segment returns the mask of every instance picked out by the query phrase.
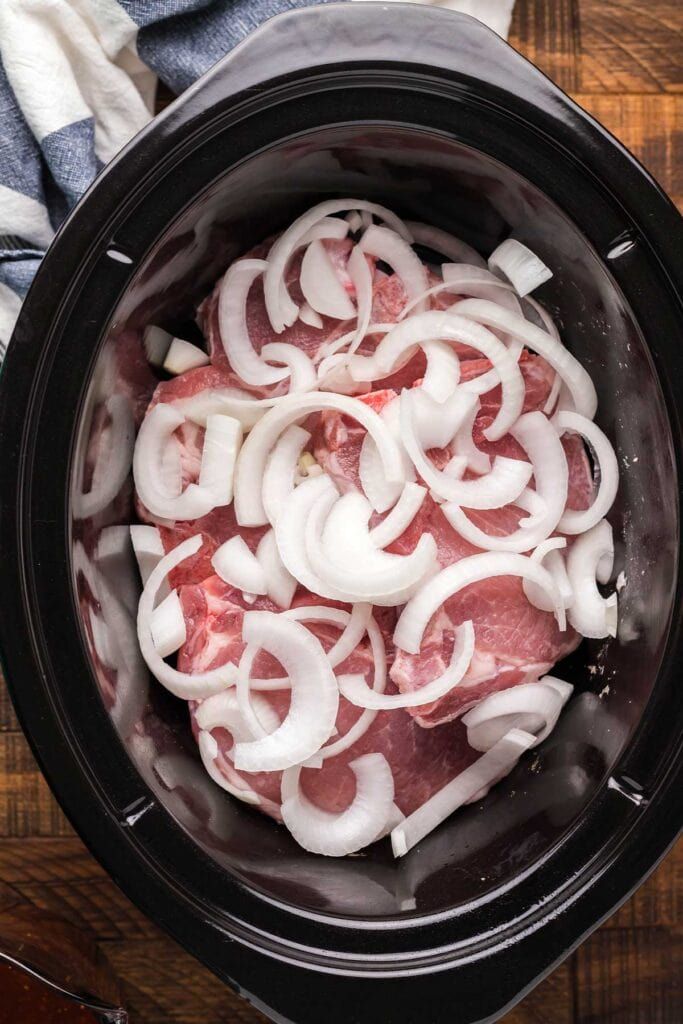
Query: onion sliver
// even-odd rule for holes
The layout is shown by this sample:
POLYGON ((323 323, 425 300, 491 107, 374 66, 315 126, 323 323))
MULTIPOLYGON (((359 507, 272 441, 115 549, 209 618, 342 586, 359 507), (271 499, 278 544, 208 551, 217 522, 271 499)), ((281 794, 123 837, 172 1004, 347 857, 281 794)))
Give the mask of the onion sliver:
POLYGON ((518 729, 513 729, 480 758, 458 775, 395 828, 391 834, 392 849, 395 857, 403 856, 456 810, 510 772, 524 752, 534 745, 537 737, 518 729))
MULTIPOLYGON (((565 609, 571 605, 573 598, 572 588, 568 578, 564 559, 560 551, 566 547, 566 537, 550 537, 535 548, 530 557, 548 570, 555 581, 562 597, 565 609)), ((523 584, 524 593, 531 604, 540 610, 547 611, 552 611, 553 607, 546 593, 534 584, 525 580, 523 584)))
POLYGON ((297 588, 297 582, 284 565, 280 556, 274 531, 270 529, 263 537, 259 543, 256 552, 256 557, 265 577, 266 593, 270 600, 283 609, 289 609, 297 588))
POLYGON ((437 254, 444 256, 455 263, 464 263, 479 267, 486 267, 486 263, 476 250, 455 236, 441 229, 422 223, 412 221, 405 223, 415 243, 425 246, 437 254))
MULTIPOLYGON (((146 584, 152 571, 164 555, 164 548, 160 533, 157 527, 149 525, 142 525, 136 524, 129 527, 131 540, 143 586, 146 584)), ((160 594, 164 598, 166 594, 160 594)))
POLYGON ((489 256, 488 265, 491 270, 500 272, 510 281, 519 295, 523 297, 534 290, 553 276, 552 271, 526 246, 517 240, 510 238, 501 243, 489 256))
MULTIPOLYGON (((233 749, 235 743, 252 740, 254 736, 241 714, 235 690, 231 688, 206 699, 196 708, 195 719, 201 730, 211 731, 215 728, 225 728, 230 732, 233 740, 233 749)), ((271 734, 280 725, 280 717, 267 699, 259 694, 252 694, 251 701, 255 712, 266 733, 271 734)))
MULTIPOLYGON (((446 448, 460 428, 462 423, 470 414, 479 399, 460 388, 456 388, 444 402, 435 401, 421 386, 403 390, 399 403, 409 394, 412 408, 417 439, 424 451, 434 448, 446 448)), ((398 435, 403 443, 403 426, 399 404, 399 413, 398 418, 399 430, 398 435)))
POLYGON ((350 806, 338 815, 326 812, 312 804, 301 792, 299 786, 300 765, 283 773, 281 792, 282 803, 281 810, 283 821, 299 845, 310 852, 327 856, 343 856, 356 852, 373 842, 383 830, 393 811, 394 783, 390 767, 382 753, 369 753, 358 758, 348 764, 356 778, 356 794, 350 806))
POLYGON ((198 347, 182 339, 173 338, 163 362, 163 369, 173 375, 179 375, 193 369, 208 365, 210 360, 206 352, 198 347))
POLYGON ((413 707, 419 707, 440 699, 445 696, 461 682, 469 667, 474 652, 475 636, 472 621, 466 621, 456 629, 454 648, 448 669, 440 676, 414 691, 403 693, 390 694, 378 693, 370 689, 362 676, 342 676, 339 681, 340 689, 343 695, 356 706, 378 710, 384 710, 413 707))
POLYGON ((322 319, 318 313, 310 307, 309 303, 304 303, 301 307, 299 313, 299 318, 303 323, 316 329, 322 329, 324 325, 322 319))
POLYGON ((333 732, 339 704, 338 686, 327 656, 318 639, 304 626, 283 615, 261 611, 245 613, 243 620, 242 636, 245 643, 265 650, 280 662, 291 681, 291 703, 286 717, 275 731, 252 741, 236 743, 234 751, 234 763, 238 770, 258 772, 283 770, 300 763, 315 754, 333 732))
POLYGON ((553 420, 560 434, 569 431, 579 434, 587 441, 591 448, 600 469, 600 480, 597 495, 589 508, 585 510, 566 509, 559 522, 558 529, 563 533, 573 535, 582 533, 596 525, 608 513, 615 499, 619 483, 619 471, 617 458, 611 443, 599 427, 592 421, 576 413, 561 411, 553 420))
POLYGON ((466 557, 443 569, 434 577, 427 581, 406 605, 399 618, 394 634, 394 643, 401 649, 412 654, 418 654, 424 632, 431 618, 448 599, 469 585, 490 578, 504 576, 517 576, 537 583, 551 596, 554 610, 560 629, 564 629, 566 624, 565 612, 560 594, 549 572, 530 558, 519 554, 491 552, 485 552, 466 557))
POLYGON ((405 484, 399 500, 383 521, 370 530, 370 537, 377 548, 385 548, 403 534, 415 517, 422 505, 427 492, 425 488, 415 483, 409 482, 405 484))
POLYGON ((208 730, 200 730, 197 741, 201 759, 207 773, 214 782, 233 796, 242 801, 256 806, 260 804, 260 797, 252 790, 248 788, 240 788, 229 782, 225 775, 219 768, 215 762, 219 752, 217 742, 208 730))
POLYGON ((263 526, 269 521, 262 503, 261 488, 268 454, 280 435, 287 427, 311 413, 327 409, 334 409, 359 422, 370 434, 377 445, 388 482, 402 484, 406 481, 400 448, 384 422, 370 406, 357 399, 344 395, 315 393, 311 394, 287 396, 264 415, 254 427, 242 446, 235 473, 235 510, 238 523, 243 526, 263 526))
POLYGON ((471 411, 463 420, 460 427, 452 441, 450 446, 454 456, 461 456, 467 458, 467 468, 474 473, 481 475, 489 472, 491 468, 491 460, 489 455, 479 450, 476 446, 473 439, 473 431, 474 423, 481 407, 478 398, 471 411))
POLYGON ((367 333, 371 317, 373 297, 373 284, 371 271, 363 251, 359 246, 355 246, 350 255, 347 266, 347 270, 355 289, 357 306, 357 324, 355 334, 349 346, 349 354, 353 353, 358 347, 367 333))
POLYGON ((357 314, 352 302, 337 274, 326 249, 320 239, 309 243, 303 258, 300 275, 300 286, 304 298, 315 311, 323 315, 339 320, 349 320, 357 314))
POLYGON ((243 431, 240 421, 232 417, 220 414, 214 414, 207 417, 207 421, 198 483, 200 487, 210 492, 213 496, 216 508, 231 504, 233 496, 233 486, 235 465, 242 441, 243 431))
POLYGON ((138 496, 144 505, 153 515, 170 520, 190 520, 199 518, 215 508, 215 500, 211 491, 192 483, 179 495, 171 494, 163 481, 161 470, 165 447, 176 429, 185 421, 185 417, 169 403, 158 403, 145 417, 139 429, 133 460, 133 473, 138 496))
POLYGON ((596 582, 606 583, 612 573, 614 552, 612 529, 607 520, 603 520, 588 531, 577 537, 570 548, 566 563, 567 573, 573 592, 573 601, 567 615, 571 624, 583 637, 599 639, 608 636, 616 636, 618 612, 616 592, 605 599, 599 592, 596 582))
POLYGON ((348 225, 343 219, 335 217, 324 217, 313 225, 300 239, 297 247, 307 246, 312 242, 318 240, 341 240, 347 237, 349 229, 348 225))
POLYGON ((572 691, 571 686, 563 697, 558 689, 541 680, 537 683, 523 684, 489 695, 463 716, 462 722, 467 728, 468 745, 481 752, 488 751, 514 727, 535 735, 535 745, 540 744, 554 728, 564 705, 572 691))
POLYGON ((461 507, 455 503, 449 503, 443 506, 444 513, 451 524, 465 539, 476 546, 487 550, 517 552, 528 551, 544 541, 557 527, 566 504, 568 485, 568 468, 566 456, 558 435, 550 422, 541 412, 535 411, 522 415, 510 432, 526 452, 533 467, 537 495, 544 503, 543 510, 520 522, 520 528, 507 535, 496 536, 488 534, 473 524, 461 507))
POLYGON ((305 392, 313 389, 317 386, 317 374, 312 361, 306 353, 292 344, 280 342, 272 342, 264 345, 261 351, 262 358, 270 361, 283 364, 288 368, 290 376, 289 393, 305 392))
POLYGON ((597 395, 592 379, 585 369, 571 353, 554 337, 544 330, 526 320, 521 316, 504 310, 495 303, 479 299, 465 299, 457 305, 458 315, 464 318, 470 318, 476 322, 506 333, 524 344, 543 357, 562 378, 570 392, 577 412, 592 420, 597 408, 597 395))
POLYGON ((433 341, 422 344, 427 363, 426 369, 422 383, 421 390, 430 396, 435 402, 444 402, 453 394, 459 382, 460 376, 460 362, 457 355, 450 346, 443 342, 437 341, 433 341))
POLYGON ((218 310, 219 332, 230 365, 237 375, 247 384, 265 386, 280 382, 288 376, 289 370, 268 366, 254 349, 249 336, 246 310, 249 291, 257 278, 266 271, 268 265, 264 260, 244 259, 233 262, 220 283, 218 310))
POLYGON ((150 627, 151 618, 161 586, 170 572, 183 561, 197 553, 203 544, 202 535, 197 535, 186 540, 162 557, 151 573, 140 598, 137 620, 138 639, 142 655, 149 669, 158 681, 176 696, 188 700, 208 697, 234 684, 236 677, 236 666, 230 663, 205 672, 190 674, 181 672, 166 664, 156 651, 152 638, 150 627))
POLYGON ((267 267, 264 276, 264 293, 266 308, 272 326, 276 333, 280 333, 288 326, 294 323, 298 314, 298 307, 292 300, 284 283, 284 276, 287 265, 292 254, 316 223, 326 217, 356 209, 367 210, 386 222, 403 237, 410 241, 410 234, 398 217, 383 207, 363 200, 351 199, 327 200, 317 205, 296 219, 290 226, 273 244, 268 254, 267 267))
POLYGON ((409 303, 417 300, 416 311, 421 313, 426 303, 418 298, 427 290, 428 284, 426 268, 409 243, 395 231, 383 226, 372 225, 364 233, 359 244, 360 249, 389 265, 401 280, 409 303))
POLYGON ((165 658, 179 649, 186 642, 186 629, 184 616, 180 600, 176 591, 172 590, 154 610, 150 619, 150 630, 155 648, 160 657, 165 658))
POLYGON ((244 540, 240 535, 235 535, 218 547, 211 559, 211 564, 214 570, 225 582, 242 591, 253 594, 267 594, 267 583, 265 573, 257 558, 251 551, 244 540))
MULTIPOLYGON (((386 511, 394 505, 402 493, 403 488, 402 484, 387 481, 381 457, 373 438, 369 434, 364 438, 359 459, 359 478, 363 491, 375 510, 380 513, 386 511)), ((396 397, 382 409, 380 415, 398 445, 402 461, 405 481, 413 481, 415 476, 414 468, 410 459, 404 448, 401 436, 400 419, 400 401, 396 397)))
POLYGON ((110 418, 106 444, 98 449, 90 490, 86 494, 78 489, 74 495, 74 515, 80 519, 90 518, 107 508, 117 496, 130 470, 135 434, 135 426, 130 400, 124 395, 112 395, 106 401, 105 406, 110 418))
POLYGON ((306 547, 306 535, 310 528, 311 513, 321 500, 326 500, 328 512, 339 495, 328 475, 320 475, 305 480, 296 488, 278 517, 275 526, 275 533, 278 550, 283 563, 290 574, 310 592, 335 600, 346 599, 337 589, 324 583, 312 568, 306 547))
MULTIPOLYGON (((525 384, 515 356, 492 332, 479 324, 451 312, 427 311, 404 320, 386 334, 372 355, 366 357, 355 355, 349 359, 350 374, 357 380, 373 380, 387 376, 412 354, 414 348, 426 342, 436 340, 461 343, 480 351, 492 364, 502 388, 501 406, 493 422, 484 433, 488 440, 500 440, 522 413, 525 391, 525 384)), ((466 302, 478 302, 482 300, 463 300, 458 309, 466 302)), ((492 308, 498 309, 493 303, 488 303, 492 308)))
POLYGON ((279 515, 294 489, 299 459, 311 436, 309 432, 296 425, 292 425, 282 433, 268 458, 263 476, 262 499, 267 518, 274 526, 279 515))

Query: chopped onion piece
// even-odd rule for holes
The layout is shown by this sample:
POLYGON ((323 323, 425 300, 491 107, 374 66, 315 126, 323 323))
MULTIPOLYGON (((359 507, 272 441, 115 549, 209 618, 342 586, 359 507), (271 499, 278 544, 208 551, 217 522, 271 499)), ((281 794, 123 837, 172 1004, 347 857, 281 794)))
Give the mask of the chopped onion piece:
MULTIPOLYGON (((263 649, 280 662, 291 681, 291 701, 286 717, 275 731, 252 741, 235 743, 234 762, 238 770, 258 772, 283 770, 298 764, 315 754, 333 732, 339 704, 339 693, 335 676, 323 647, 309 629, 284 615, 260 611, 246 613, 243 619, 242 636, 248 651, 250 646, 263 649)), ((238 699, 243 680, 238 676, 238 699)))
POLYGON ((267 597, 282 609, 289 609, 297 588, 297 582, 284 566, 278 549, 274 531, 270 529, 263 537, 257 546, 256 557, 265 577, 267 597))
POLYGON ((137 628, 140 650, 149 669, 159 682, 176 696, 188 700, 208 697, 234 684, 236 677, 236 666, 229 663, 209 671, 191 674, 178 671, 165 663, 154 647, 150 624, 160 588, 171 571, 183 561, 197 553, 203 544, 202 535, 197 535, 186 540, 162 557, 151 573, 142 593, 138 607, 137 628))
POLYGON ((215 552, 211 560, 211 564, 214 570, 225 582, 238 589, 253 594, 267 594, 267 585, 265 573, 257 558, 251 551, 244 540, 240 535, 235 535, 219 547, 215 552))
MULTIPOLYGON (((401 280, 409 303, 418 299, 426 290, 428 285, 426 268, 407 241, 395 231, 383 226, 373 225, 366 230, 359 243, 360 249, 389 265, 401 280)), ((425 307, 425 301, 417 301, 416 312, 422 312, 425 307)))
POLYGON ((352 233, 357 233, 361 231, 364 225, 360 213, 357 211, 352 211, 347 214, 345 219, 347 222, 352 233))
POLYGON ((288 368, 290 376, 289 393, 295 393, 304 392, 315 388, 317 384, 317 374, 312 361, 309 356, 295 345, 281 342, 272 342, 264 345, 261 351, 261 357, 266 360, 283 364, 288 368))
POLYGON ((240 788, 232 784, 221 771, 215 762, 219 752, 217 742, 208 730, 200 730, 198 737, 198 749, 205 769, 212 780, 231 795, 244 802, 256 806, 260 804, 261 800, 257 793, 248 788, 240 788))
POLYGON ((185 421, 185 417, 170 404, 160 403, 147 413, 140 427, 135 447, 133 462, 133 473, 138 496, 147 509, 154 515, 169 520, 193 520, 205 515, 215 507, 215 498, 209 490, 192 483, 179 495, 171 493, 165 483, 161 469, 166 445, 176 429, 185 421))
POLYGON ((264 260, 242 259, 236 261, 229 267, 220 284, 218 307, 219 332, 227 358, 233 370, 247 384, 265 386, 280 382, 288 376, 288 370, 268 366, 255 350, 250 339, 247 318, 247 304, 249 292, 257 278, 266 272, 268 265, 264 260))
POLYGON ((173 338, 163 363, 163 369, 170 374, 179 375, 193 369, 208 365, 210 361, 208 354, 197 346, 178 338, 173 338))
POLYGON ((284 823, 300 846, 312 853, 337 857, 356 852, 373 842, 384 829, 392 814, 394 806, 394 782, 390 766, 381 753, 369 753, 356 759, 348 764, 356 778, 356 793, 351 805, 339 814, 329 813, 315 806, 301 792, 299 786, 300 764, 283 773, 281 790, 282 802, 281 812, 284 823))
POLYGON ((222 507, 231 503, 233 496, 233 485, 236 460, 242 443, 243 431, 240 421, 232 417, 220 414, 208 415, 202 453, 202 457, 198 482, 200 487, 210 492, 213 496, 216 507, 222 507))
POLYGON ((409 482, 405 484, 399 500, 383 521, 370 530, 370 537, 377 548, 385 548, 403 534, 415 517, 421 507, 427 492, 425 488, 415 483, 409 482))
POLYGON ((326 249, 321 241, 317 240, 310 243, 306 250, 302 263, 300 277, 300 285, 303 296, 310 306, 319 313, 338 320, 347 320, 353 318, 356 313, 354 306, 338 275, 326 249))
POLYGON ((456 810, 478 794, 492 785, 510 772, 524 752, 534 745, 537 737, 518 729, 513 729, 479 759, 458 775, 395 828, 391 834, 392 848, 395 857, 403 856, 456 810))
POLYGON ((517 576, 537 583, 552 597, 554 612, 561 630, 566 626, 565 610, 557 587, 549 572, 530 558, 516 553, 498 552, 485 552, 466 557, 443 569, 434 577, 427 581, 405 606, 399 618, 394 634, 394 643, 401 649, 412 654, 418 654, 424 632, 432 616, 449 598, 471 584, 485 579, 502 576, 517 576))
POLYGON ((420 389, 437 402, 444 402, 453 394, 459 382, 460 376, 460 361, 456 353, 448 344, 438 341, 424 342, 423 348, 427 363, 425 374, 420 389))
POLYGON ((510 238, 499 245, 490 256, 488 260, 489 268, 502 274, 510 281, 519 295, 523 297, 534 290, 553 276, 552 271, 526 246, 517 240, 510 238))
POLYGON ((265 525, 268 521, 261 497, 262 482, 268 455, 281 433, 294 422, 304 419, 309 413, 329 409, 334 409, 358 421, 373 438, 379 449, 387 479, 392 483, 403 484, 405 480, 403 461, 399 446, 381 418, 370 406, 349 396, 316 393, 312 394, 287 396, 260 419, 243 444, 237 464, 235 479, 235 508, 238 523, 243 526, 265 525))
MULTIPOLYGON (((444 402, 436 402, 422 387, 404 389, 399 402, 409 393, 412 408, 417 439, 424 451, 434 448, 446 448, 460 428, 464 418, 470 415, 472 407, 477 404, 478 398, 457 387, 444 402)), ((399 405, 398 421, 399 425, 399 436, 404 443, 400 404, 399 405)))
POLYGON ((154 645, 161 658, 166 658, 180 648, 186 642, 186 631, 185 620, 179 597, 176 591, 172 590, 168 595, 153 611, 150 620, 150 629, 154 645))
POLYGON ((348 272, 355 289, 357 306, 357 324, 355 334, 349 346, 349 354, 353 353, 358 347, 367 333, 371 318, 373 298, 373 287, 372 274, 362 248, 355 246, 351 253, 347 266, 348 272))
POLYGON ((152 365, 158 368, 163 365, 167 353, 173 340, 173 336, 168 332, 156 325, 149 325, 144 329, 143 340, 143 345, 148 362, 152 365))
POLYGON ((274 525, 291 494, 294 488, 300 456, 311 437, 310 433, 296 425, 292 425, 282 433, 268 458, 263 476, 262 499, 268 521, 274 525))
POLYGON ((523 684, 491 694, 464 715, 462 720, 467 729, 468 744, 480 752, 488 751, 513 728, 520 729, 535 736, 534 746, 540 744, 554 729, 562 709, 574 688, 566 684, 568 688, 563 694, 558 687, 547 684, 542 678, 538 683, 523 684))
POLYGON ((596 582, 605 583, 609 580, 613 567, 614 551, 612 529, 606 519, 575 539, 569 550, 566 563, 567 573, 573 592, 573 601, 568 612, 570 624, 584 637, 599 639, 609 636, 616 636, 618 612, 616 592, 605 599, 599 592, 596 582))
POLYGON ((164 549, 160 532, 157 527, 149 525, 131 525, 129 528, 131 540, 143 586, 146 584, 152 571, 164 555, 164 549))
POLYGON ((443 698, 461 682, 467 671, 473 657, 475 640, 474 627, 470 620, 456 628, 454 648, 448 669, 440 676, 416 690, 410 692, 391 694, 377 693, 368 687, 363 676, 340 676, 339 683, 341 692, 353 705, 376 710, 384 710, 422 706, 443 698))
POLYGON ((587 441, 591 448, 600 470, 600 481, 597 493, 591 506, 585 510, 565 509, 557 528, 565 534, 575 535, 582 533, 596 525, 608 513, 615 499, 619 484, 619 471, 617 458, 611 443, 599 427, 592 421, 576 413, 561 410, 554 420, 560 435, 566 431, 577 433, 587 441))
POLYGON ((490 472, 491 462, 489 455, 479 450, 476 446, 473 439, 473 429, 475 421, 481 407, 478 398, 471 411, 463 420, 451 443, 451 449, 455 457, 461 456, 467 458, 467 467, 470 471, 480 475, 490 472))
POLYGON ((306 301, 301 307, 299 311, 299 318, 303 323, 316 329, 322 329, 324 325, 321 317, 306 301))
POLYGON ((409 221, 406 225, 412 236, 415 243, 425 246, 437 254, 445 256, 455 263, 464 263, 479 267, 486 267, 486 263, 476 250, 455 236, 441 229, 422 223, 409 221))
MULTIPOLYGON (((564 559, 559 550, 566 548, 566 537, 550 537, 535 548, 530 557, 548 570, 555 581, 562 598, 564 607, 568 608, 571 604, 573 599, 573 592, 568 578, 564 559)), ((524 580, 523 585, 524 593, 531 604, 540 610, 547 611, 552 611, 553 607, 545 592, 539 588, 534 583, 524 580)))

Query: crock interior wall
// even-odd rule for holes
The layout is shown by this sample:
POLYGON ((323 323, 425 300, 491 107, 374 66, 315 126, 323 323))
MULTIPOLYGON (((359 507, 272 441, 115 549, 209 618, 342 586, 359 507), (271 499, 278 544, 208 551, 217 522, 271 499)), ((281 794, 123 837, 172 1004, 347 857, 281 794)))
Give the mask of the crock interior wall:
MULTIPOLYGON (((561 327, 565 342, 590 371, 601 397, 597 421, 616 443, 623 476, 611 519, 617 542, 616 572, 625 571, 619 639, 609 642, 587 642, 556 671, 578 690, 554 735, 485 801, 484 809, 468 809, 442 827, 407 858, 393 864, 384 845, 345 862, 312 857, 301 851, 284 830, 220 792, 199 767, 184 705, 138 672, 114 720, 142 774, 174 817, 227 870, 275 898, 332 913, 366 917, 413 912, 429 913, 470 902, 545 855, 577 818, 618 757, 643 714, 657 673, 671 611, 677 544, 676 485, 670 430, 648 348, 613 278, 577 228, 537 188, 491 158, 441 136, 406 129, 366 126, 318 131, 254 156, 213 184, 164 232, 137 273, 118 309, 94 371, 87 408, 96 404, 95 389, 104 377, 115 392, 123 364, 123 338, 153 322, 187 336, 196 306, 229 261, 284 225, 314 201, 345 194, 375 199, 405 216, 443 226, 485 253, 511 233, 529 244, 553 268, 554 276, 537 294, 561 327), (161 774, 153 765, 163 756, 161 774)), ((91 529, 133 520, 132 502, 124 509, 120 498, 115 510, 93 521, 91 529)), ((117 586, 138 586, 129 557, 116 566, 117 586)), ((82 480, 87 443, 81 443, 74 467, 74 481, 82 480)), ((93 671, 111 705, 111 678, 97 669, 93 658, 93 671)))

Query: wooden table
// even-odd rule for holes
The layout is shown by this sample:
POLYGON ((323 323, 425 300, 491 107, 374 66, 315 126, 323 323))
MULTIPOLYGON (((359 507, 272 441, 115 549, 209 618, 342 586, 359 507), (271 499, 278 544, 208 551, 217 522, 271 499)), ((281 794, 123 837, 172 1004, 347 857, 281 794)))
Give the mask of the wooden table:
MULTIPOLYGON (((0 681, 0 906, 16 900, 58 915, 78 926, 120 977, 133 1024, 254 1024, 264 1019, 142 916, 112 883, 72 831, 38 771, 0 681)), ((510 41, 618 136, 645 164, 683 210, 683 0, 517 0, 510 41)), ((681 1024, 683 1017, 683 844, 679 844, 640 891, 567 961, 505 1018, 506 1024, 681 1024)))

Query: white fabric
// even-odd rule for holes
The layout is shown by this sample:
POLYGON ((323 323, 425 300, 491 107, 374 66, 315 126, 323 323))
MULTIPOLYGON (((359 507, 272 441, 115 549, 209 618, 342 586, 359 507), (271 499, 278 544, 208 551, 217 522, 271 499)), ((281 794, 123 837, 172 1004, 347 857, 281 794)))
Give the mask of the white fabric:
POLYGON ((46 248, 50 243, 54 235, 46 207, 36 200, 4 186, 0 184, 0 235, 17 235, 38 248, 46 248))
POLYGON ((17 294, 0 281, 0 362, 4 354, 5 349, 13 328, 21 306, 21 299, 17 294))

